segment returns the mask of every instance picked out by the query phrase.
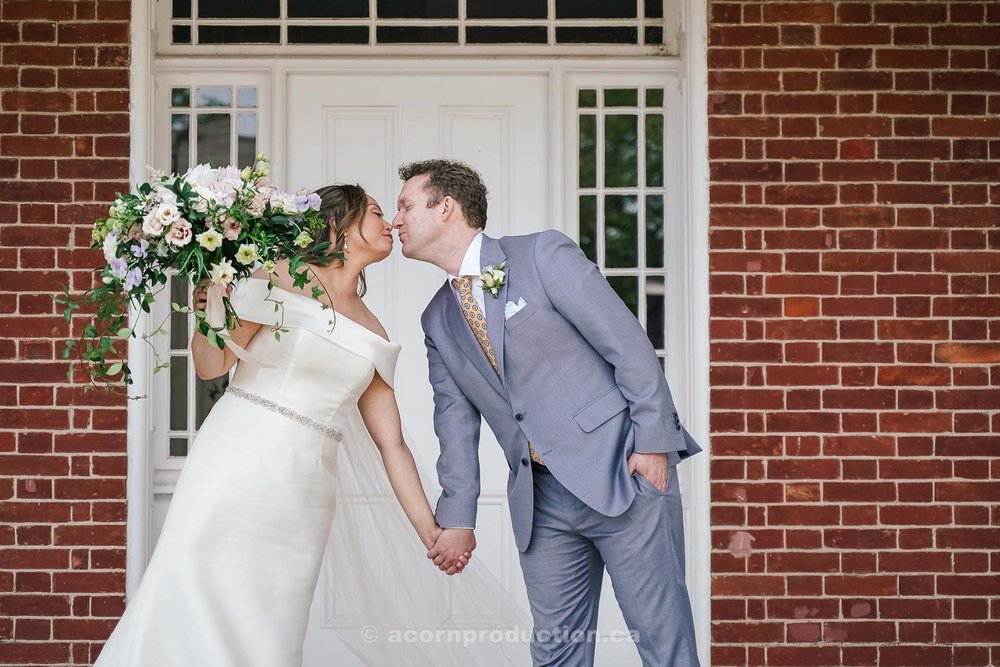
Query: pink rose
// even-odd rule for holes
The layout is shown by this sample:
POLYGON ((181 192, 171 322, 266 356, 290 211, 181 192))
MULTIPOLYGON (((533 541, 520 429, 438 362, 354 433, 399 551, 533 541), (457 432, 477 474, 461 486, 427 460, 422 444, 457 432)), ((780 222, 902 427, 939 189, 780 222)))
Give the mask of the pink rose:
POLYGON ((180 218, 172 224, 166 237, 168 242, 177 246, 185 246, 192 240, 192 226, 186 219, 180 218))

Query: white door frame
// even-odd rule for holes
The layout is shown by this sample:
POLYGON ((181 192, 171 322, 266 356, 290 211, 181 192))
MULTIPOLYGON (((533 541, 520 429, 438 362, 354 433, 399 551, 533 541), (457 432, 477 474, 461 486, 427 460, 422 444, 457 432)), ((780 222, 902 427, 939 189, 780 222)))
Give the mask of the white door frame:
MULTIPOLYGON (((683 376, 674 380, 674 393, 681 397, 688 429, 706 451, 690 461, 693 483, 688 491, 693 523, 689 568, 700 656, 704 665, 709 665, 711 581, 709 394, 709 329, 707 97, 707 9, 705 0, 683 0, 681 5, 680 70, 686 128, 685 165, 689 168, 684 201, 688 223, 680 228, 683 257, 675 275, 687 297, 682 304, 683 319, 691 328, 685 339, 689 364, 685 364, 683 376)), ((126 597, 131 598, 146 568, 152 510, 152 484, 148 450, 149 410, 145 399, 129 402, 127 429, 127 467, 126 597)), ((145 180, 152 155, 150 124, 154 109, 151 83, 153 74, 153 0, 132 0, 130 88, 130 181, 134 184, 145 180)), ((148 348, 142 341, 130 340, 129 357, 134 379, 131 395, 145 396, 150 385, 148 348)), ((650 67, 650 58, 561 61, 561 67, 544 68, 561 76, 567 66, 589 64, 593 69, 606 70, 621 66, 650 67)), ((526 71, 539 71, 538 61, 511 59, 495 66, 526 71)), ((552 151, 562 150, 563 114, 554 114, 553 132, 560 140, 552 142, 552 151)), ((552 197, 552 220, 563 220, 564 198, 552 197)), ((427 71, 427 61, 395 61, 392 66, 427 71)), ((284 155, 283 135, 274 131, 271 144, 274 155, 284 155)), ((282 76, 276 76, 272 100, 283 99, 282 76)), ((272 59, 257 61, 283 68, 293 65, 272 59)), ((316 66, 314 61, 301 60, 293 66, 305 68, 316 66)), ((459 61, 453 66, 434 64, 446 71, 462 67, 459 61)), ((562 85, 553 85, 552 96, 561 95, 562 85)), ((274 115, 274 127, 281 126, 282 116, 274 115)), ((563 183, 563 174, 556 173, 553 182, 563 183)), ((552 164, 561 165, 564 161, 554 154, 552 164)), ((178 57, 178 65, 197 62, 178 57)), ((666 61, 669 67, 676 68, 676 61, 666 61)), ((138 326, 146 326, 140 313, 138 326)), ((368 60, 367 68, 379 61, 368 60)), ((560 108, 554 98, 552 108, 560 108)), ((278 183, 283 175, 275 173, 278 183)))

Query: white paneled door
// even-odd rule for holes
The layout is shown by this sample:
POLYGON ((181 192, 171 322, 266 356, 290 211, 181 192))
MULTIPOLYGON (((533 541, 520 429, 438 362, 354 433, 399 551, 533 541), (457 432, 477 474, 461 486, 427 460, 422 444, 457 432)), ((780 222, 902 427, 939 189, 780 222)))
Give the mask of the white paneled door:
MULTIPOLYGON (((358 182, 381 203, 388 218, 393 216, 400 183, 396 174, 400 163, 435 157, 458 158, 481 170, 490 192, 487 232, 494 236, 529 233, 565 225, 549 218, 553 197, 562 192, 553 174, 550 75, 541 73, 396 74, 290 71, 285 81, 284 182, 313 187, 340 182, 358 182)), ((425 483, 437 490, 434 466, 438 450, 432 424, 432 398, 419 319, 423 308, 445 279, 443 271, 402 257, 397 246, 391 258, 368 271, 368 304, 381 318, 392 338, 404 345, 396 377, 396 391, 409 442, 428 477, 425 483)), ((476 555, 528 609, 511 531, 505 493, 508 469, 492 433, 484 427, 480 452, 482 479, 476 555)), ((335 600, 324 599, 325 584, 319 583, 304 653, 306 666, 359 664, 341 645, 332 629, 345 619, 335 600)), ((601 619, 601 633, 628 636, 609 583, 605 582, 601 619)), ((606 642, 599 647, 599 664, 640 664, 631 642, 606 642)), ((415 550, 413 558, 425 557, 415 550)))
MULTIPOLYGON (((286 182, 316 187, 329 183, 356 182, 380 202, 388 219, 394 216, 400 183, 397 174, 400 163, 436 157, 460 158, 481 170, 490 192, 487 232, 494 236, 529 233, 552 226, 546 216, 549 206, 547 77, 537 74, 520 76, 291 73, 287 79, 286 182)), ((396 373, 396 392, 410 445, 428 477, 424 484, 438 490, 434 468, 438 448, 432 425, 432 398, 419 319, 423 308, 445 279, 439 269, 402 257, 397 244, 391 258, 367 271, 368 305, 380 317, 392 338, 404 345, 396 373)), ((508 468, 488 428, 484 428, 481 450, 482 480, 476 555, 526 603, 516 552, 511 539, 505 496, 508 468)), ((305 649, 306 666, 359 664, 344 649, 331 629, 343 620, 336 602, 323 597, 327 588, 321 580, 314 603, 305 649)), ((414 551, 413 558, 424 559, 423 552, 414 551)))

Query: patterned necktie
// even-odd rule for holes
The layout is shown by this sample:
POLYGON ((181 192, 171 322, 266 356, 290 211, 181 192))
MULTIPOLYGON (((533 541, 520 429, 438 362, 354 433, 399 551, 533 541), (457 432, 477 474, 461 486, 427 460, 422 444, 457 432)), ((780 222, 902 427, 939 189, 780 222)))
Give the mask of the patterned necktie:
MULTIPOLYGON (((493 368, 499 374, 495 357, 488 335, 487 321, 474 296, 472 286, 473 276, 462 276, 452 280, 453 287, 458 291, 461 307, 466 320, 493 368)), ((529 451, 531 459, 540 464, 544 463, 533 447, 529 442, 529 451)))

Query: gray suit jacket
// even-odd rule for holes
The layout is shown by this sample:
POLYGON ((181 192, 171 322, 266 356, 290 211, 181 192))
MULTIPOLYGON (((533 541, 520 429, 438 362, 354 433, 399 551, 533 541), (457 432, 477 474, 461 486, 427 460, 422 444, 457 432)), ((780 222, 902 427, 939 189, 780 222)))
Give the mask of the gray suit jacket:
POLYGON ((481 416, 485 418, 502 447, 510 470, 507 489, 516 544, 522 552, 530 544, 534 496, 528 446, 530 441, 558 481, 590 507, 608 516, 618 516, 630 506, 636 492, 627 470, 627 456, 633 452, 667 453, 671 465, 702 450, 680 423, 668 385, 645 331, 596 267, 573 241, 556 230, 527 235, 483 240, 481 262, 485 267, 506 261, 506 280, 495 299, 488 291, 484 295, 488 332, 500 372, 495 372, 466 321, 450 285, 446 281, 421 315, 435 404, 434 423, 441 450, 436 467, 443 490, 436 507, 436 519, 442 527, 475 526, 480 485, 478 450, 481 416), (527 305, 505 321, 505 303, 523 298, 527 305))

